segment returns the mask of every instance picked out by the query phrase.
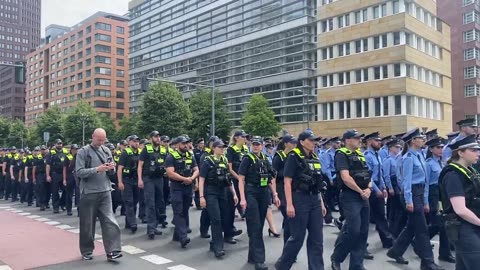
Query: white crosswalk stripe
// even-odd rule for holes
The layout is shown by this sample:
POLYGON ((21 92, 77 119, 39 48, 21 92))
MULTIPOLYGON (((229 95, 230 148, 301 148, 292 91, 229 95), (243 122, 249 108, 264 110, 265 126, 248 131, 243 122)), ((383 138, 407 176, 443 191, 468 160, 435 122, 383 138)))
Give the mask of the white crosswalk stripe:
POLYGON ((36 215, 30 215, 25 217, 32 219, 40 218, 40 216, 36 215))
POLYGON ((76 229, 67 230, 67 231, 72 233, 79 234, 80 230, 78 228, 76 229))
POLYGON ((59 225, 55 227, 57 228, 65 230, 72 229, 73 229, 75 228, 69 225, 63 224, 64 225, 59 225))
POLYGON ((53 221, 49 221, 45 222, 45 224, 52 225, 52 226, 55 225, 59 225, 60 223, 61 222, 53 221))
POLYGON ((51 221, 49 220, 51 219, 40 217, 42 218, 37 218, 34 220, 41 222, 51 221))
POLYGON ((125 245, 127 246, 122 246, 122 251, 132 255, 143 253, 147 252, 146 251, 136 247, 129 245, 125 245))
POLYGON ((7 265, 0 265, 0 270, 12 270, 12 268, 11 268, 7 265))
POLYGON ((23 212, 21 213, 17 213, 18 215, 25 216, 31 215, 32 214, 27 212, 23 212))
POLYGON ((173 262, 170 260, 157 255, 151 254, 153 255, 148 255, 140 257, 142 259, 157 265, 160 265, 169 263, 173 262))
POLYGON ((193 268, 183 265, 178 265, 170 267, 167 269, 172 270, 195 270, 197 269, 193 268))

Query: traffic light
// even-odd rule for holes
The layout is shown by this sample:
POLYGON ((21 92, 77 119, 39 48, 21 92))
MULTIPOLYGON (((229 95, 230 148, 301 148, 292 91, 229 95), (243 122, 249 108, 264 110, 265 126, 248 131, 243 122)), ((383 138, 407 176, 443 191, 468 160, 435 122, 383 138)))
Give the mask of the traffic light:
POLYGON ((14 67, 15 83, 20 84, 25 84, 25 73, 26 71, 24 63, 20 62, 16 62, 14 67))
POLYGON ((209 137, 211 132, 211 125, 209 124, 208 125, 207 124, 205 128, 206 128, 207 137, 209 137))
POLYGON ((149 88, 149 84, 148 80, 146 76, 143 76, 141 79, 141 88, 142 92, 147 92, 149 88))

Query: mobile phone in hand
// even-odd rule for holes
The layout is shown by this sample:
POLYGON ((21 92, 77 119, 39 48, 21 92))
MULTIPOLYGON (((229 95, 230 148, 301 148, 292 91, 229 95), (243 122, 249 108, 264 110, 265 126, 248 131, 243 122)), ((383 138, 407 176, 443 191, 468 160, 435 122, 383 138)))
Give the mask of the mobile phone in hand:
POLYGON ((106 164, 107 163, 108 164, 113 163, 113 158, 112 157, 108 157, 107 160, 106 164))

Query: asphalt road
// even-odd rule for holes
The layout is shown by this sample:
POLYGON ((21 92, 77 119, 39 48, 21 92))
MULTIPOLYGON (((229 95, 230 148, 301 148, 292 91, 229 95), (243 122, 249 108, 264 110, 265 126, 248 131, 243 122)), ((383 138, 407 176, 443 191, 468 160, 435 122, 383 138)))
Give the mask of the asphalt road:
MULTIPOLYGON (((94 269, 98 270, 109 269, 121 270, 126 269, 140 269, 145 270, 154 269, 183 270, 215 270, 226 269, 233 270, 254 269, 253 265, 247 264, 248 238, 244 221, 237 219, 236 223, 237 229, 243 229, 244 233, 238 237, 238 243, 234 245, 225 244, 226 256, 218 261, 209 250, 209 240, 200 238, 199 227, 200 212, 192 207, 190 213, 191 227, 193 231, 190 236, 192 240, 189 246, 185 249, 180 248, 179 243, 171 241, 174 228, 169 224, 167 229, 163 229, 163 235, 158 237, 154 240, 148 240, 146 236, 146 224, 140 224, 136 235, 124 229, 124 217, 116 216, 122 230, 122 246, 124 250, 124 257, 117 263, 108 263, 104 255, 97 256, 91 261, 82 261, 79 252, 76 258, 59 264, 35 267, 31 269, 55 270, 66 269, 94 269)), ((78 218, 74 216, 67 216, 65 211, 54 215, 50 209, 41 213, 38 208, 0 200, 0 215, 2 211, 22 215, 22 219, 15 219, 19 226, 23 222, 40 221, 31 225, 32 231, 41 234, 46 222, 53 221, 59 222, 59 224, 54 223, 55 230, 68 230, 70 234, 60 233, 55 237, 47 239, 48 243, 58 250, 62 250, 62 246, 56 246, 55 242, 61 242, 61 237, 78 238, 78 218)), ((411 263, 406 266, 396 264, 385 256, 386 250, 382 248, 378 235, 371 225, 369 237, 369 251, 376 257, 371 261, 365 261, 366 269, 377 270, 420 269, 420 260, 415 256, 410 248, 404 256, 411 263)), ((6 266, 12 259, 14 254, 23 256, 23 247, 27 246, 41 249, 43 244, 32 240, 32 242, 27 241, 8 247, 0 246, 0 270, 10 269, 6 266), (8 255, 4 252, 8 248, 8 255)), ((274 269, 273 265, 281 253, 283 244, 281 238, 270 238, 267 233, 267 223, 264 230, 264 239, 266 247, 266 262, 270 269, 274 269)), ((335 240, 339 232, 336 227, 324 227, 324 251, 325 269, 330 269, 330 256, 332 252, 335 240)), ((291 269, 302 270, 307 270, 306 245, 299 254, 297 263, 291 269)), ((282 217, 279 211, 274 210, 275 225, 280 229, 282 217)), ((434 238, 432 242, 435 246, 434 255, 438 257, 438 238, 434 238)), ((455 265, 446 263, 439 263, 446 269, 453 270, 455 265)), ((166 211, 170 222, 172 215, 170 206, 166 211)), ((348 269, 348 258, 342 265, 343 269, 348 269)), ((101 234, 100 226, 97 222, 97 233, 101 234)), ((25 254, 31 260, 36 259, 25 254)), ((3 225, 0 221, 0 231, 3 225)))

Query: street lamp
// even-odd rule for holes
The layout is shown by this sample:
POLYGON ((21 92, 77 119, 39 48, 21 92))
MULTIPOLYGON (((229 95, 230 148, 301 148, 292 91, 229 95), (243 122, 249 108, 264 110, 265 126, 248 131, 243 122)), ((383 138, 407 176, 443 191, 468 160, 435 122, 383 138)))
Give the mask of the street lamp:
POLYGON ((82 146, 86 145, 85 144, 85 124, 87 123, 85 123, 88 119, 89 118, 87 114, 83 113, 81 113, 81 117, 82 125, 82 146))
POLYGON ((212 125, 211 123, 211 136, 215 136, 215 83, 214 78, 212 78, 211 85, 207 85, 194 83, 188 83, 169 80, 154 78, 148 77, 144 77, 142 83, 142 91, 146 92, 146 90, 148 87, 148 81, 154 81, 163 82, 181 85, 188 86, 193 86, 211 88, 211 111, 212 109, 211 118, 212 125))

